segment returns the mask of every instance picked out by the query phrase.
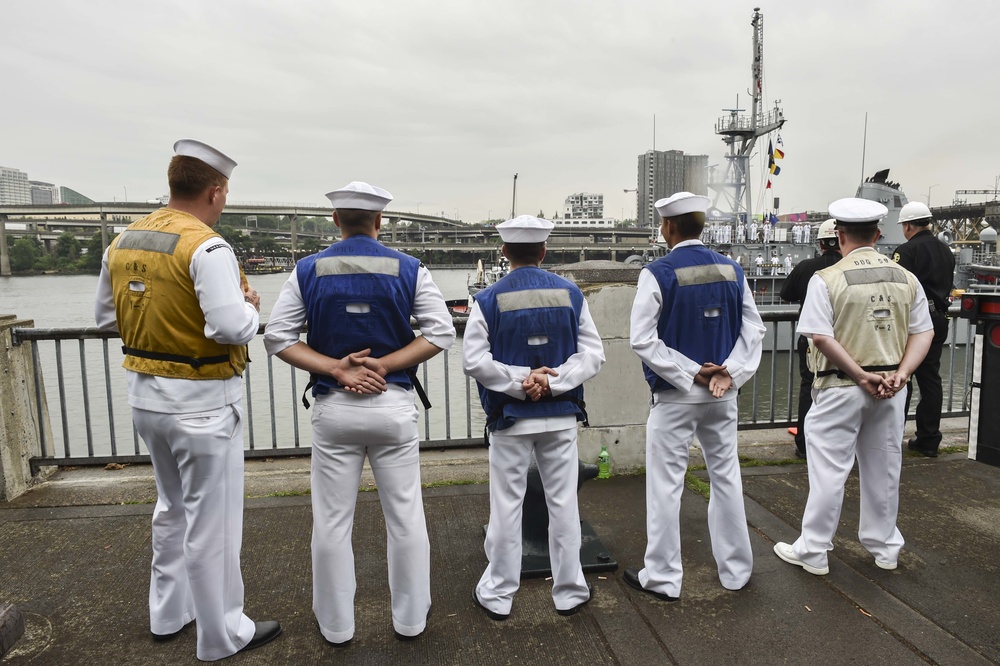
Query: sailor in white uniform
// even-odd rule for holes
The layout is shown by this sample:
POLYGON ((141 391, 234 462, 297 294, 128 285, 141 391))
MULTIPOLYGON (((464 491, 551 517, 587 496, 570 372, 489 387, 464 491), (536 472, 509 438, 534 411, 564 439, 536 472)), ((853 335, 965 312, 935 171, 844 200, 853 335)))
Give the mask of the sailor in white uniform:
POLYGON ((224 209, 235 161, 205 143, 186 139, 176 142, 168 171, 170 198, 167 206, 132 224, 113 241, 104 255, 95 304, 96 323, 103 330, 119 330, 124 344, 129 403, 136 428, 150 454, 157 487, 157 500, 152 519, 152 560, 149 595, 150 625, 154 640, 168 640, 197 619, 197 657, 208 662, 263 645, 279 635, 281 627, 273 621, 255 623, 243 613, 244 589, 240 568, 243 508, 243 445, 242 374, 247 358, 245 345, 257 334, 259 297, 242 279, 232 248, 212 229, 224 209))
POLYGON ((737 446, 737 390, 754 375, 760 361, 765 328, 753 300, 753 294, 738 264, 707 248, 696 240, 708 205, 708 198, 683 192, 654 204, 663 220, 663 235, 672 251, 641 271, 631 315, 630 345, 641 360, 653 395, 646 433, 647 546, 642 570, 626 569, 624 582, 661 600, 672 601, 680 596, 682 578, 679 511, 690 446, 695 436, 701 444, 712 486, 708 515, 711 542, 721 584, 729 590, 739 590, 749 581, 752 571, 752 554, 745 514, 737 446))
POLYGON ((810 338, 810 365, 814 372, 813 405, 805 419, 805 438, 810 489, 802 521, 802 533, 793 544, 778 542, 773 551, 783 560, 818 576, 829 573, 828 556, 839 521, 846 481, 856 458, 861 486, 859 539, 881 569, 895 570, 904 539, 896 526, 906 383, 930 347, 933 329, 925 294, 913 275, 873 248, 879 236, 878 223, 889 211, 881 203, 848 197, 829 204, 829 212, 837 221, 837 231, 843 259, 811 277, 799 320, 798 333, 810 338))
POLYGON ((359 181, 328 194, 342 239, 321 252, 300 260, 282 290, 267 325, 264 342, 268 353, 311 373, 311 384, 316 403, 312 412, 313 608, 322 636, 332 645, 343 646, 354 638, 355 568, 351 537, 361 472, 366 455, 374 473, 388 533, 387 555, 393 627, 397 639, 413 639, 424 632, 430 607, 430 553, 420 486, 418 416, 413 389, 421 390, 416 381, 416 366, 453 345, 455 330, 441 293, 420 261, 378 243, 382 212, 392 197, 387 191, 359 181), (301 342, 298 335, 308 323, 308 342, 301 342), (415 337, 410 325, 412 315, 422 335, 415 337))
POLYGON ((811 227, 809 223, 802 224, 802 243, 807 244, 811 243, 811 227))
POLYGON ((476 294, 463 340, 463 369, 477 381, 490 435, 490 516, 485 545, 488 564, 474 591, 474 600, 492 620, 503 621, 510 615, 514 594, 519 588, 522 553, 521 517, 529 465, 534 452, 545 495, 549 516, 549 546, 552 574, 552 597, 558 614, 572 615, 591 599, 591 590, 584 577, 580 559, 581 535, 577 497, 578 481, 577 420, 584 420, 582 384, 597 374, 605 359, 602 341, 590 315, 586 300, 577 285, 540 268, 552 222, 529 216, 521 216, 496 226, 504 244, 502 250, 511 263, 511 272, 489 288, 476 294))

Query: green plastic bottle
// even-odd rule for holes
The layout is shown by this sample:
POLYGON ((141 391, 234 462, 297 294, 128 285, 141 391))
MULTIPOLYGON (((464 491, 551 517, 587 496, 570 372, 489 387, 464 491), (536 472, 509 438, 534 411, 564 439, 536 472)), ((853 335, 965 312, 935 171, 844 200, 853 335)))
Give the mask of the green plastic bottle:
POLYGON ((602 445, 598 458, 598 466, 599 470, 597 478, 604 479, 610 478, 610 456, 607 450, 606 445, 602 445))

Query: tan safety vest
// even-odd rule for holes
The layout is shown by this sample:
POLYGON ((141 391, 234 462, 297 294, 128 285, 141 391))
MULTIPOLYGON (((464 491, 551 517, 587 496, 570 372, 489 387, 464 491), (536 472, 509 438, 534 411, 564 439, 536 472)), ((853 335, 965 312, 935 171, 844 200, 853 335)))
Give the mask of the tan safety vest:
POLYGON ((108 265, 114 297, 118 328, 124 344, 125 359, 122 366, 129 370, 157 376, 197 380, 208 379, 227 379, 243 372, 247 361, 246 346, 222 345, 204 336, 205 319, 190 276, 190 264, 194 251, 209 238, 216 237, 223 243, 222 237, 192 215, 167 208, 163 208, 132 224, 111 243, 108 253, 108 265))
MULTIPOLYGON (((910 319, 910 309, 919 289, 916 278, 890 259, 880 254, 873 248, 864 248, 851 253, 835 264, 817 272, 828 288, 834 316, 834 337, 860 366, 866 370, 887 376, 897 368, 905 350, 910 319)), ((815 389, 855 385, 854 380, 842 372, 810 343, 810 366, 816 376, 813 385, 815 389)))

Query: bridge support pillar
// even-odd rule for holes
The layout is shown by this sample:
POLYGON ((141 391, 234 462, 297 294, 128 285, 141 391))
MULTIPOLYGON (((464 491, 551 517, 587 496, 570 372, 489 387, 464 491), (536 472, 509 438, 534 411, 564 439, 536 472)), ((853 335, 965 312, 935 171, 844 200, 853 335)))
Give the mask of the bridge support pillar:
POLYGON ((293 213, 290 217, 290 240, 292 257, 294 262, 298 248, 297 239, 297 214, 293 213))
POLYGON ((102 249, 106 250, 109 244, 107 228, 107 215, 103 211, 100 215, 100 229, 101 237, 102 249))
POLYGON ((618 250, 616 249, 612 249, 611 252, 611 260, 613 261, 617 261, 618 259, 618 250))
POLYGON ((397 229, 399 218, 389 217, 388 222, 390 227, 391 235, 391 242, 397 242, 397 229))
POLYGON ((24 493, 32 482, 30 458, 41 455, 40 445, 42 435, 46 435, 48 441, 52 441, 51 431, 48 425, 48 415, 44 400, 44 391, 39 383, 36 387, 33 349, 31 344, 15 344, 13 337, 13 328, 28 328, 33 326, 33 321, 17 319, 14 314, 0 315, 0 350, 6 350, 0 356, 0 401, 5 406, 0 412, 0 501, 9 501, 24 493))
POLYGON ((586 261, 586 250, 583 248, 581 248, 579 261, 581 262, 586 261))
POLYGON ((6 227, 7 215, 0 215, 0 276, 10 276, 11 272, 6 234, 6 227))

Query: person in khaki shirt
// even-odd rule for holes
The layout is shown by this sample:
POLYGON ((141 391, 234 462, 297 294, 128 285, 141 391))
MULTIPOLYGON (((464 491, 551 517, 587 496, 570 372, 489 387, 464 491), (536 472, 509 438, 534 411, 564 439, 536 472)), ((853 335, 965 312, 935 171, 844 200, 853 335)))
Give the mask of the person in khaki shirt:
POLYGON ((839 521, 845 484, 856 457, 858 461, 861 497, 859 539, 881 569, 895 570, 904 540, 896 525, 905 396, 898 396, 925 355, 933 336, 925 295, 913 275, 873 249, 880 234, 877 223, 889 212, 881 203, 851 198, 831 202, 828 213, 837 221, 837 234, 844 259, 812 276, 799 320, 798 333, 810 338, 810 364, 815 373, 813 406, 806 417, 805 431, 810 488, 799 538, 792 544, 780 542, 773 547, 778 557, 817 576, 829 573, 828 556, 839 521))

